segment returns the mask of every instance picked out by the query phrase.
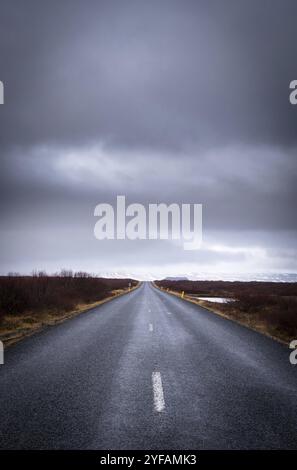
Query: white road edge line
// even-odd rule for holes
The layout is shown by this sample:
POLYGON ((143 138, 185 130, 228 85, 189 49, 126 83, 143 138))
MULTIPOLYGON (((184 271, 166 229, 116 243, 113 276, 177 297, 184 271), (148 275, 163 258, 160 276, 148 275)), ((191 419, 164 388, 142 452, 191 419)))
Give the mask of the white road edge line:
POLYGON ((162 412, 165 408, 165 403, 163 390, 161 374, 160 372, 153 372, 152 375, 152 381, 154 397, 154 407, 155 411, 160 412, 162 412))
POLYGON ((149 331, 152 332, 153 332, 153 324, 151 323, 149 323, 149 331))

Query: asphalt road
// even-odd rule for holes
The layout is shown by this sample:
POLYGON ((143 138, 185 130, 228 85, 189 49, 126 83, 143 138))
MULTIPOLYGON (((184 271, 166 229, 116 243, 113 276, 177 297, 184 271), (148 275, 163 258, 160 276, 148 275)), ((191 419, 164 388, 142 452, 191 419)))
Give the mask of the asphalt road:
POLYGON ((205 449, 282 449, 297 448, 297 367, 289 363, 290 349, 268 338, 217 316, 197 306, 157 290, 145 283, 138 289, 64 323, 41 332, 6 350, 4 366, 0 366, 0 447, 4 449, 205 449))

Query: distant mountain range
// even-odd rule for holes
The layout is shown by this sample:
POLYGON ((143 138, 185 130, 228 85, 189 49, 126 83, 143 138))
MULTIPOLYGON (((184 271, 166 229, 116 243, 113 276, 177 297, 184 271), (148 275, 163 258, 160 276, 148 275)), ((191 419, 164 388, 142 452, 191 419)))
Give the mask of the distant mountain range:
POLYGON ((165 280, 174 281, 185 281, 190 280, 186 277, 166 277, 165 280))

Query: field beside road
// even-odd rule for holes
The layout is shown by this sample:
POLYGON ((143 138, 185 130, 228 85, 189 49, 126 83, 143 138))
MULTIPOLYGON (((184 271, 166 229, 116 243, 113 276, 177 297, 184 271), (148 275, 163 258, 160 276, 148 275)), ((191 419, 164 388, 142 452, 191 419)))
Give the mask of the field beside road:
POLYGON ((297 338, 297 283, 255 282, 206 281, 169 280, 155 281, 155 284, 159 287, 180 294, 183 292, 186 299, 205 307, 212 311, 284 342, 288 343, 292 340, 297 338), (215 302, 202 299, 205 297, 217 297, 231 299, 231 301, 224 303, 215 302))
POLYGON ((52 326, 98 305, 107 300, 123 293, 136 286, 139 282, 129 279, 116 279, 98 278, 83 272, 64 271, 54 276, 49 276, 42 272, 29 276, 10 275, 0 277, 0 340, 7 344, 13 343, 37 331, 46 326, 52 326))

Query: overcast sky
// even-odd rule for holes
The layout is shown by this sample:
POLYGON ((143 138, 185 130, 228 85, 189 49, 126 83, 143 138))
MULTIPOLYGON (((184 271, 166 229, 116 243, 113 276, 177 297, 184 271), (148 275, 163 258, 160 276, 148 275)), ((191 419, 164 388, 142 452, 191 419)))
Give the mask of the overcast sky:
POLYGON ((101 274, 116 273, 145 277, 225 272, 297 272, 297 220, 296 216, 297 138, 297 108, 289 104, 289 83, 297 77, 297 0, 155 0, 50 0, 2 0, 0 16, 0 77, 5 87, 5 104, 0 107, 0 150, 1 272, 16 271, 27 273, 37 268, 53 272, 63 267, 86 270, 101 274), (125 194, 128 203, 203 203, 203 245, 199 251, 184 252, 183 245, 172 241, 97 241, 94 236, 94 207, 101 202, 115 203, 116 195, 125 194))

